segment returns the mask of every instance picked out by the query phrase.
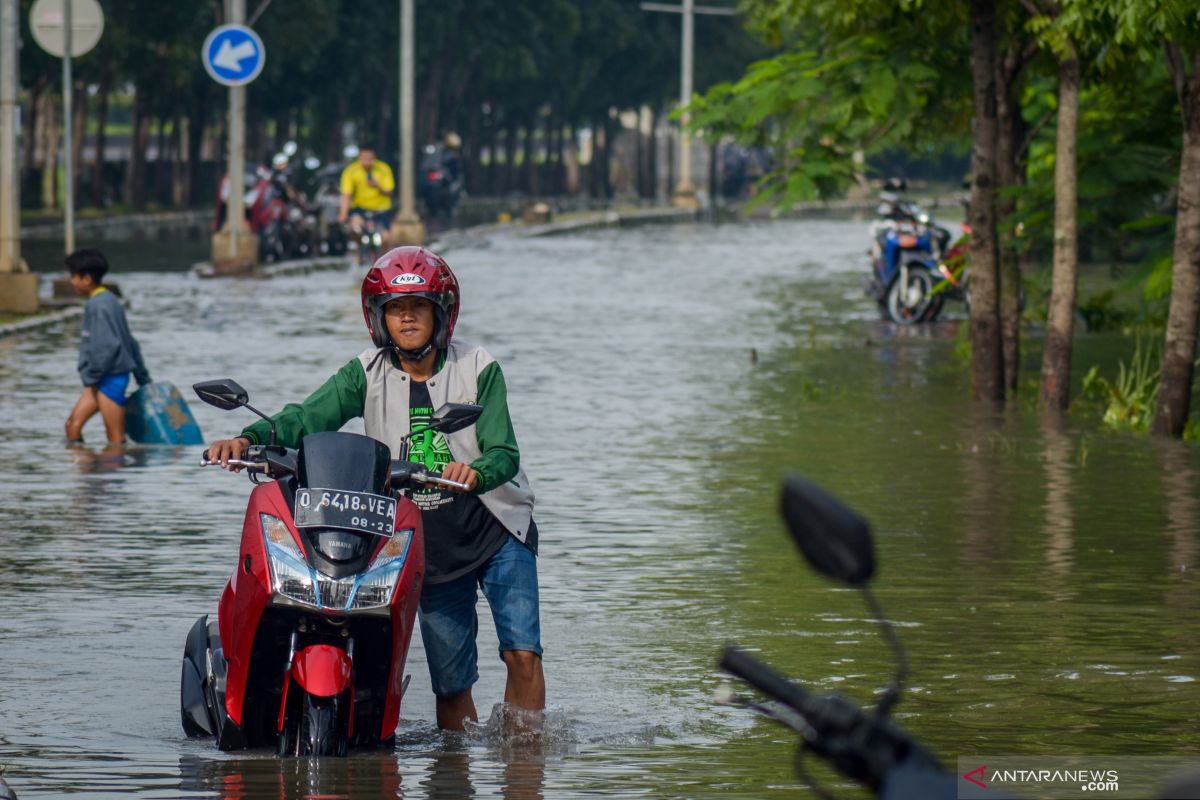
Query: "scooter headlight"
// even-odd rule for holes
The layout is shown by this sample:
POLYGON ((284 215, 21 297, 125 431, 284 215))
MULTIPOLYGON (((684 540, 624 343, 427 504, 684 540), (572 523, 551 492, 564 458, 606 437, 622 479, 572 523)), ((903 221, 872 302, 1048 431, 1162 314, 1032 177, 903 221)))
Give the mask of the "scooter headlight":
POLYGON ((355 589, 347 610, 384 607, 390 604, 394 591, 404 566, 414 532, 413 529, 402 529, 394 532, 389 540, 372 561, 370 568, 357 579, 355 589))
POLYGON ((336 580, 319 573, 306 563, 302 550, 283 521, 271 515, 260 514, 269 561, 273 591, 277 594, 305 605, 341 612, 384 607, 389 605, 406 560, 414 533, 413 529, 397 529, 372 561, 368 570, 360 575, 336 580))
POLYGON ((291 599, 310 605, 318 605, 313 572, 304 559, 303 552, 286 524, 275 516, 263 513, 260 516, 266 548, 268 552, 273 591, 291 599))

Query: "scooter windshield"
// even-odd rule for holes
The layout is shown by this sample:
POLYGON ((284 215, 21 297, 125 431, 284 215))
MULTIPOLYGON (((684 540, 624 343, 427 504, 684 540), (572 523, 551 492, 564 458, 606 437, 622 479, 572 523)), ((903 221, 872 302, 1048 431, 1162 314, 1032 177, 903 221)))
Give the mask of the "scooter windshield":
POLYGON ((385 445, 368 437, 352 433, 328 432, 309 435, 303 439, 299 452, 294 520, 299 531, 313 543, 318 555, 329 561, 316 560, 315 565, 327 571, 341 572, 334 565, 347 567, 369 557, 379 536, 388 537, 393 533, 396 502, 387 488, 391 453, 385 445))
POLYGON ((377 440, 358 434, 338 432, 325 432, 307 435, 302 441, 298 461, 298 485, 303 488, 319 488, 386 494, 391 456, 389 448, 377 440))

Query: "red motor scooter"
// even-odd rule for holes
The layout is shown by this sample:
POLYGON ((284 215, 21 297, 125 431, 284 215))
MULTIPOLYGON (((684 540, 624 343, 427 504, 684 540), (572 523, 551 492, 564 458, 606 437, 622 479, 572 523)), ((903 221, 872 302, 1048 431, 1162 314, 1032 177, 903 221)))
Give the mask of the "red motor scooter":
MULTIPOLYGON (((275 746, 279 755, 345 755, 349 747, 387 746, 393 743, 406 683, 403 673, 424 573, 423 535, 419 509, 402 491, 415 484, 467 488, 407 461, 408 441, 395 462, 384 444, 359 434, 334 432, 306 435, 298 451, 276 445, 273 422, 269 445, 250 447, 234 465, 245 468, 255 485, 248 502, 237 563, 220 599, 217 624, 202 615, 188 633, 182 665, 181 718, 188 736, 214 736, 221 750, 275 746)), ((201 400, 226 410, 243 407, 269 420, 249 404, 246 391, 231 379, 198 383, 194 387, 201 400)), ((476 405, 448 404, 435 413, 430 428, 447 433, 473 425, 482 409, 476 405)), ((206 450, 201 466, 209 466, 206 450)))

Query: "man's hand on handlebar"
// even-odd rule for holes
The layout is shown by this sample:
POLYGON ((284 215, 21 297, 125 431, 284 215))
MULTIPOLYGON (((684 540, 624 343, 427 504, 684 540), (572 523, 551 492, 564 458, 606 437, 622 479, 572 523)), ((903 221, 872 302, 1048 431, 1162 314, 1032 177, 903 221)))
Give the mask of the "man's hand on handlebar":
MULTIPOLYGON (((468 465, 461 462, 453 461, 446 464, 442 471, 442 477, 446 479, 466 484, 469 488, 465 491, 473 492, 478 485, 479 481, 479 476, 477 472, 468 465)), ((464 491, 459 489, 451 489, 451 491, 464 491)))
POLYGON ((251 443, 246 437, 239 436, 231 439, 213 441, 207 451, 207 458, 212 463, 234 472, 239 472, 242 467, 228 464, 230 460, 240 460, 251 443))

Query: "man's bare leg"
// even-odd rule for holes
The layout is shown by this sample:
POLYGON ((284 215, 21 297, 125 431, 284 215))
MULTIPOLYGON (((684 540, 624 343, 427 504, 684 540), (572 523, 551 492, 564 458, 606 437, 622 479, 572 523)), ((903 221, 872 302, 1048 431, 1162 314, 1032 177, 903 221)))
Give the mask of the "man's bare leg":
POLYGON ((459 694, 449 698, 445 698, 438 696, 435 699, 437 723, 438 727, 443 730, 460 731, 464 730, 463 719, 468 719, 475 723, 478 719, 477 712, 473 700, 471 689, 467 689, 459 694))
POLYGON ((504 698, 506 703, 528 712, 536 712, 523 716, 518 727, 522 729, 541 730, 541 713, 545 707, 545 682, 541 656, 529 651, 513 650, 503 652, 502 657, 508 669, 508 673, 504 698))

